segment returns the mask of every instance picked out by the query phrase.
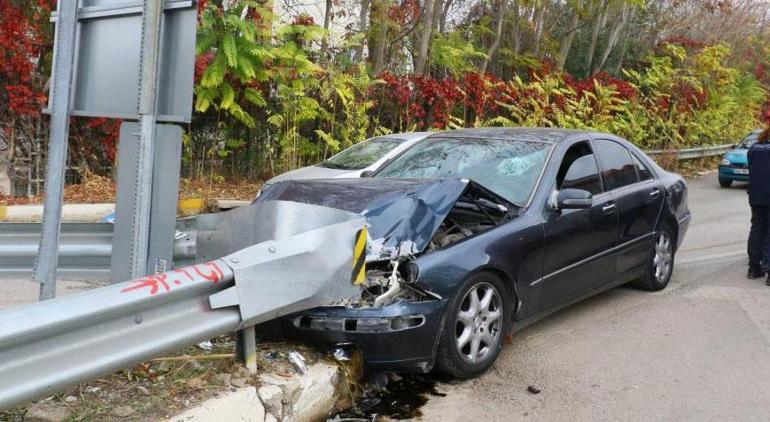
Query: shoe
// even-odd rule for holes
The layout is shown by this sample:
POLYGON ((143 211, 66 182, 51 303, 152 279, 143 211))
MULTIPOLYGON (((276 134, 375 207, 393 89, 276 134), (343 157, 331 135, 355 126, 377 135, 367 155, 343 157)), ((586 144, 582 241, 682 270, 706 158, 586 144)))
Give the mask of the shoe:
POLYGON ((747 274, 747 278, 750 279, 755 279, 763 277, 767 274, 759 268, 751 266, 750 266, 747 274))
POLYGON ((768 286, 770 286, 770 276, 769 274, 766 280, 766 283, 764 283, 768 286))

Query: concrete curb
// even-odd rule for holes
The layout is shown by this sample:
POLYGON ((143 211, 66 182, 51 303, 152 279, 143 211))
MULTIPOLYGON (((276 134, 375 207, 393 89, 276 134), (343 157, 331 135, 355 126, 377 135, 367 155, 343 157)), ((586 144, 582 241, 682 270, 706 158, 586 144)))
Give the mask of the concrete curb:
MULTIPOLYGON (((67 204, 63 205, 62 214, 62 222, 97 222, 115 211, 115 204, 103 203, 101 204, 67 204)), ((13 206, 0 206, 0 222, 33 223, 42 221, 43 205, 15 205, 13 206)))
MULTIPOLYGON (((62 222, 99 222, 105 217, 115 212, 115 204, 109 203, 102 203, 98 204, 63 204, 62 222)), ((36 223, 42 221, 43 205, 18 205, 6 206, 0 205, 0 222, 29 223, 36 223)), ((205 200, 197 198, 179 200, 177 206, 179 216, 187 217, 200 214, 206 211, 205 200)), ((222 211, 250 204, 252 201, 230 200, 216 200, 217 208, 222 211)))
POLYGON ((339 368, 328 363, 316 363, 308 367, 305 374, 286 377, 273 374, 264 374, 259 376, 260 388, 251 386, 225 392, 166 420, 166 422, 208 422, 231 421, 258 422, 310 422, 324 420, 333 412, 339 398, 342 383, 339 368))
POLYGON ((265 410, 261 402, 258 397, 256 388, 252 386, 248 387, 226 392, 218 397, 208 400, 198 406, 194 407, 166 420, 166 422, 190 422, 194 421, 203 422, 236 421, 257 421, 261 422, 265 421, 265 410))

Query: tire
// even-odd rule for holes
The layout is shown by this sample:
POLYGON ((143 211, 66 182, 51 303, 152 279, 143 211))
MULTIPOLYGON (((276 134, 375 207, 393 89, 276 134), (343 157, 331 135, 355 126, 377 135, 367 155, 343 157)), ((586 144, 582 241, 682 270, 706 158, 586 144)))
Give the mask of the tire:
POLYGON ((511 306, 506 294, 505 286, 500 278, 493 273, 481 272, 472 276, 462 284, 457 293, 447 307, 446 323, 442 332, 437 353, 436 367, 441 372, 455 378, 466 379, 474 377, 485 371, 493 364, 500 352, 504 337, 508 334, 511 306), (493 294, 489 299, 485 299, 487 294, 493 294), (475 310, 473 298, 474 294, 476 298, 475 310), (472 352, 475 343, 476 353, 472 352))
POLYGON ((719 185, 723 188, 730 188, 733 182, 732 180, 728 179, 719 178, 719 185))
POLYGON ((654 241, 643 276, 636 282, 636 286, 644 290, 651 291, 659 291, 666 288, 672 276, 675 259, 675 248, 673 232, 671 226, 666 224, 659 230, 654 233, 654 241))

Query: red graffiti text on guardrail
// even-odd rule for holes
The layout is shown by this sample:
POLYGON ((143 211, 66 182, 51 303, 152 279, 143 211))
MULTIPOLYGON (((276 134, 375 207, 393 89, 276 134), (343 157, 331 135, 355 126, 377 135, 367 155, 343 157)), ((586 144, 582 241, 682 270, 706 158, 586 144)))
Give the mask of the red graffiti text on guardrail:
POLYGON ((130 281, 131 285, 121 290, 121 293, 136 291, 145 291, 151 296, 159 293, 171 291, 174 286, 179 286, 186 282, 209 282, 216 283, 224 277, 222 269, 218 266, 216 262, 207 262, 209 263, 200 264, 189 267, 185 267, 161 274, 157 274, 149 275, 139 279, 130 281))

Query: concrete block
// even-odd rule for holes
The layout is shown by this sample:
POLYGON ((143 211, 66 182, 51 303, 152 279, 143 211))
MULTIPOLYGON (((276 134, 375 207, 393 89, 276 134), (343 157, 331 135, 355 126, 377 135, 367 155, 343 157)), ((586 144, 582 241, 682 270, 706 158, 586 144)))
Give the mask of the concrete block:
POLYGON ((264 422, 266 413, 263 406, 258 397, 256 388, 249 387, 226 392, 217 397, 208 400, 203 403, 180 414, 168 419, 167 422, 218 422, 222 421, 245 422, 264 422))

